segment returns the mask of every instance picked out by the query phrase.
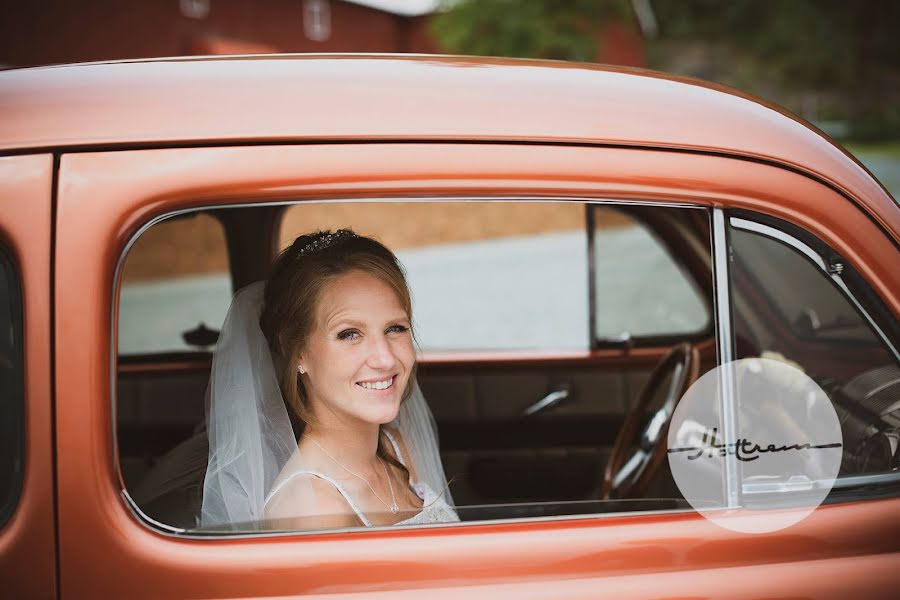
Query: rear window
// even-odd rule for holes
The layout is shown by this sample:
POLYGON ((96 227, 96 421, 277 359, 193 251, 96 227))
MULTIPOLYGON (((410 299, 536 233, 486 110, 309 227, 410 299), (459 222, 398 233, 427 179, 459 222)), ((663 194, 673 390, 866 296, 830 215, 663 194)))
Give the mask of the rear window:
POLYGON ((21 490, 24 465, 24 427, 23 416, 24 394, 24 370, 22 332, 22 299, 18 273, 12 261, 4 249, 0 247, 0 416, 0 502, 0 526, 4 525, 15 510, 21 490))
POLYGON ((216 334, 225 316, 232 292, 228 266, 228 255, 223 227, 216 218, 206 213, 192 213, 167 219, 154 225, 140 236, 128 252, 124 265, 120 298, 118 351, 120 355, 138 355, 211 350, 215 343, 216 334))
MULTIPOLYGON (((638 338, 669 338, 681 335, 696 335, 708 329, 712 323, 710 289, 701 290, 690 278, 663 243, 646 225, 631 214, 626 214, 611 207, 597 206, 594 210, 594 240, 596 316, 595 334, 599 342, 638 338)), ((675 224, 683 217, 684 210, 657 207, 650 211, 633 211, 675 224)))

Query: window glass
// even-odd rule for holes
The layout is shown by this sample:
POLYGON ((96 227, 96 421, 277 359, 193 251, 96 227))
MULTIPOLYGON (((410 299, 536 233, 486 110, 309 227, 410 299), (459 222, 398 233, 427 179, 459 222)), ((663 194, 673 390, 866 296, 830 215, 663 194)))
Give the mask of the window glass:
POLYGON ((124 264, 120 297, 118 346, 120 355, 127 355, 193 351, 211 349, 228 307, 231 293, 231 281, 228 271, 228 257, 223 227, 217 219, 205 213, 192 213, 165 220, 152 226, 139 237, 129 251, 124 264))
POLYGON ((870 323, 837 284, 841 276, 831 276, 815 263, 822 260, 810 247, 803 246, 815 259, 800 251, 788 236, 777 239, 763 233, 734 228, 730 233, 733 260, 731 268, 737 358, 760 356, 786 361, 802 370, 819 384, 831 400, 841 422, 844 452, 840 472, 841 476, 889 472, 900 467, 898 440, 900 436, 900 369, 894 355, 870 323))
MULTIPOLYGON (((633 407, 654 365, 651 353, 591 352, 590 271, 588 204, 572 201, 497 201, 305 202, 277 208, 251 205, 217 210, 216 219, 203 215, 161 222, 148 229, 128 257, 126 285, 142 285, 142 273, 152 273, 149 283, 184 293, 172 302, 182 324, 170 327, 169 341, 201 320, 211 329, 219 329, 223 318, 178 312, 188 302, 185 282, 208 278, 197 242, 199 225, 217 230, 219 220, 227 224, 231 252, 237 257, 269 257, 291 244, 297 235, 324 229, 349 228, 380 241, 397 254, 411 289, 418 354, 417 380, 439 431, 440 457, 460 519, 465 521, 690 508, 661 468, 660 483, 625 501, 600 499, 605 466, 629 407, 633 407), (166 255, 144 271, 135 257, 148 256, 153 248, 166 255), (195 253, 186 267, 168 268, 182 253, 195 253), (259 233, 272 231, 273 240, 259 233)), ((117 391, 119 460, 125 487, 140 511, 158 523, 209 533, 260 528, 306 529, 344 527, 340 518, 325 525, 241 522, 221 528, 200 527, 200 510, 209 449, 205 418, 210 367, 205 355, 189 361, 183 356, 145 355, 120 362, 117 391)), ((682 295, 701 304, 690 327, 664 329, 674 345, 706 334, 711 288, 708 211, 639 207, 605 208, 596 223, 604 257, 624 254, 657 258, 632 263, 632 274, 601 267, 598 276, 619 278, 598 288, 615 289, 635 279, 661 276, 654 269, 662 261, 682 295)), ((347 472, 339 444, 329 449, 318 468, 364 498, 366 486, 347 472)), ((610 331, 632 330, 644 317, 633 315, 630 301, 602 305, 610 331)), ((196 304, 208 303, 224 314, 232 299, 227 276, 221 271, 222 285, 207 288, 196 304)), ((151 316, 164 313, 149 299, 120 314, 136 328, 145 310, 151 316)), ((242 281, 266 280, 269 263, 244 261, 242 281)), ((296 410, 287 405, 294 437, 304 435, 296 410)), ((385 499, 405 486, 387 488, 383 482, 377 486, 385 499)), ((367 471, 374 486, 384 474, 367 471)), ((385 512, 371 497, 368 510, 385 512)), ((173 341, 144 347, 172 349, 173 341)), ((671 342, 660 343, 661 357, 671 342)), ((339 355, 328 366, 338 370, 339 355)), ((226 436, 239 442, 251 436, 226 436)), ((637 331, 660 333, 660 327, 637 331)))
POLYGON ((670 227, 683 220, 687 211, 673 208, 635 209, 628 213, 613 208, 597 206, 594 211, 594 243, 596 310, 595 334, 600 341, 626 338, 663 337, 697 333, 707 328, 711 321, 709 303, 662 242, 638 217, 646 214, 666 223, 670 227))
POLYGON ((16 507, 21 488, 24 466, 24 424, 23 420, 24 384, 22 302, 20 286, 16 269, 6 253, 0 247, 0 416, 0 492, 0 526, 6 523, 16 507))

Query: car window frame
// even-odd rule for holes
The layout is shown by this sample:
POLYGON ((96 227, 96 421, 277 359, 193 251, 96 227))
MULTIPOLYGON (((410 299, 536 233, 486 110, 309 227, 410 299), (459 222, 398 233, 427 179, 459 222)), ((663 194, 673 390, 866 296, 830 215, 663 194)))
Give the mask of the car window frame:
MULTIPOLYGON (((112 403, 114 456, 118 479, 118 487, 132 516, 140 523, 154 531, 182 539, 223 539, 365 533, 358 527, 332 529, 274 531, 203 531, 178 527, 159 522, 143 512, 130 494, 121 475, 117 422, 118 393, 116 384, 119 362, 116 351, 117 347, 118 293, 126 256, 138 238, 156 223, 181 214, 222 209, 239 209, 243 207, 283 207, 272 221, 268 246, 273 258, 277 253, 277 238, 285 208, 299 203, 370 202, 448 202, 471 201, 492 202, 496 201, 519 202, 576 202, 583 205, 634 206, 677 208, 708 211, 712 213, 711 219, 721 213, 721 209, 680 201, 655 201, 628 199, 563 196, 559 197, 516 195, 506 196, 435 196, 424 195, 412 197, 382 197, 335 199, 297 199, 282 201, 245 202, 196 206, 173 210, 157 215, 137 228, 123 247, 118 257, 113 277, 110 346, 112 403)), ((495 519, 454 523, 438 523, 415 526, 415 529, 551 521, 680 514, 697 514, 696 508, 686 507, 677 509, 559 515, 495 519)), ((717 325, 720 314, 729 315, 716 305, 720 296, 715 288, 717 280, 714 276, 712 294, 716 308, 712 320, 718 358, 723 355, 723 348, 730 344, 729 321, 727 326, 717 325)), ((716 234, 711 220, 711 249, 714 263, 716 234)), ((527 359, 530 352, 510 352, 510 358, 527 359)), ((393 526, 375 526, 364 531, 391 531, 393 526)), ((730 499, 728 504, 707 510, 728 510, 736 506, 730 499)), ((159 359, 157 354, 147 358, 159 359)), ((129 362, 134 367, 133 356, 129 362)), ((725 241, 721 234, 720 244, 725 241)), ((587 251, 592 252, 589 244, 587 251)), ((585 275, 590 276, 587 268, 585 275)))

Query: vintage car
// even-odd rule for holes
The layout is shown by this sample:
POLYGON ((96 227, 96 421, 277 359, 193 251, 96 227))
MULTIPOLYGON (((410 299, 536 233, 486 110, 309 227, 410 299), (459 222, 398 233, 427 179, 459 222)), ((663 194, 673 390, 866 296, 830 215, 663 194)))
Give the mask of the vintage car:
MULTIPOLYGON (((0 579, 5 597, 117 598, 360 597, 625 598, 886 598, 900 596, 900 368, 900 207, 855 159, 803 120, 733 90, 653 72, 585 64, 453 57, 311 56, 163 59, 12 70, 0 73, 0 377, 0 579), (217 334, 233 291, 263 278, 276 253, 299 232, 340 225, 377 237, 396 250, 409 275, 420 347, 419 380, 437 421, 443 461, 461 522, 422 526, 273 531, 203 529, 197 518, 205 463, 204 396, 217 334), (698 376, 737 358, 773 356, 797 366, 825 390, 842 422, 843 452, 839 475, 823 504, 793 526, 757 535, 717 526, 684 499, 661 455, 666 441, 647 432, 698 376)), ((729 479, 723 498, 709 507, 722 515, 764 519, 741 481, 729 479)))

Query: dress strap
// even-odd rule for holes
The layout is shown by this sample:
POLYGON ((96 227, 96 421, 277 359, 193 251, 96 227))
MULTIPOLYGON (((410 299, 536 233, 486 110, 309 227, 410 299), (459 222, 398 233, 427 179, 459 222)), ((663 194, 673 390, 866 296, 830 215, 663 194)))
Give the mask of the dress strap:
POLYGON ((399 461, 403 466, 408 468, 398 444, 396 440, 387 428, 382 429, 382 430, 392 445, 394 450, 395 454, 399 461))
MULTIPOLYGON (((405 461, 399 446, 395 438, 388 429, 384 428, 382 430, 392 445, 395 455, 401 464, 409 470, 409 467, 405 461)), ((417 483, 413 478, 411 471, 409 481, 411 489, 418 495, 415 488, 417 483)))
POLYGON ((366 527, 372 527, 371 523, 359 508, 348 493, 336 480, 329 476, 318 471, 308 470, 302 470, 293 473, 286 478, 269 493, 265 499, 264 506, 289 482, 294 478, 301 475, 311 475, 327 481, 336 488, 356 515, 366 527))

